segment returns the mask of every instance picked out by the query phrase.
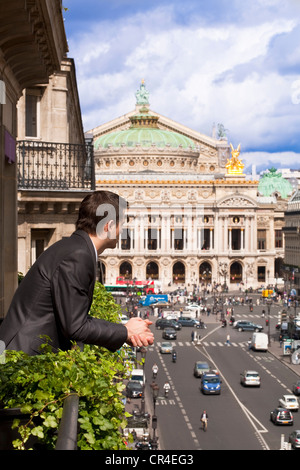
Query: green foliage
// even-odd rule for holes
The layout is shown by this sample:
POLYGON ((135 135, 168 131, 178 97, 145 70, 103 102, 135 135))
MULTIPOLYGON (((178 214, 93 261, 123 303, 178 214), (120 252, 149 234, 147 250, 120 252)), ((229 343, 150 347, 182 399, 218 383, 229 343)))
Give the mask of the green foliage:
MULTIPOLYGON (((4 408, 21 408, 22 412, 30 415, 25 425, 16 419, 12 427, 17 428, 21 437, 13 442, 15 448, 21 450, 27 449, 29 436, 35 436, 47 449, 54 449, 57 438, 57 432, 62 414, 64 401, 70 394, 77 394, 79 398, 79 421, 78 448, 84 450, 92 449, 96 450, 107 449, 115 450, 126 449, 122 435, 122 430, 126 425, 124 405, 122 401, 123 380, 128 369, 124 356, 123 350, 113 353, 103 348, 86 345, 82 351, 76 345, 69 351, 60 351, 55 354, 49 351, 49 347, 45 346, 42 353, 37 356, 28 356, 22 352, 6 351, 6 363, 1 366, 0 389, 0 402, 4 408)), ((119 323, 120 307, 116 305, 112 296, 106 292, 103 286, 97 283, 95 287, 93 304, 90 313, 94 316, 119 323)))

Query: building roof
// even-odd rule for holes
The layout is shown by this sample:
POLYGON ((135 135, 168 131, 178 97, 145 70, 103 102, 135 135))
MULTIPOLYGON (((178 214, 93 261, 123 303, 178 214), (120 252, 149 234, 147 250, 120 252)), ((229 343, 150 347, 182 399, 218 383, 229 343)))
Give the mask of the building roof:
POLYGON ((258 190, 259 194, 265 197, 268 197, 276 194, 280 195, 282 199, 287 199, 290 194, 292 193, 293 189, 291 184, 286 179, 281 176, 283 175, 274 168, 271 168, 268 172, 264 174, 260 181, 258 186, 258 190))
POLYGON ((194 149, 195 145, 192 139, 178 132, 161 129, 159 128, 158 123, 159 117, 149 113, 148 103, 144 105, 137 113, 130 117, 131 124, 129 129, 123 129, 105 134, 97 138, 94 143, 95 151, 101 148, 118 147, 135 147, 139 145, 142 147, 150 147, 155 146, 159 148, 163 148, 167 147, 174 148, 181 148, 185 149, 190 148, 194 149))

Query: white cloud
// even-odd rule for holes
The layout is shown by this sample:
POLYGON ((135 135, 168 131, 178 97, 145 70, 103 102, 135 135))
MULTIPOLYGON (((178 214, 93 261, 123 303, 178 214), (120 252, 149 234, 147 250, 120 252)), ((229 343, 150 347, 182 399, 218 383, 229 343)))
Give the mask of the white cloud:
POLYGON ((284 168, 289 168, 300 169, 300 154, 293 152, 278 152, 274 153, 262 152, 247 152, 243 153, 242 150, 240 156, 246 167, 250 167, 251 165, 255 165, 259 171, 260 168, 270 168, 273 166, 283 169, 284 168))
MULTIPOLYGON (((289 14, 285 18, 283 5, 277 0, 256 0, 249 9, 243 3, 243 20, 238 24, 205 24, 201 16, 191 18, 189 23, 179 24, 175 22, 172 7, 162 7, 121 20, 93 24, 89 32, 70 39, 70 50, 76 52, 75 57, 85 130, 90 129, 134 109, 135 101, 134 93, 143 77, 150 94, 151 108, 160 113, 201 132, 210 134, 213 122, 222 122, 229 131, 229 138, 236 144, 241 142, 243 147, 251 149, 283 146, 285 142, 295 142, 300 126, 299 100, 300 93, 297 84, 300 78, 299 53, 294 52, 298 18, 289 14), (279 56, 282 73, 278 70, 277 61, 279 56), (245 23, 248 14, 250 23, 245 23)), ((292 11, 292 0, 288 0, 285 10, 292 11)))

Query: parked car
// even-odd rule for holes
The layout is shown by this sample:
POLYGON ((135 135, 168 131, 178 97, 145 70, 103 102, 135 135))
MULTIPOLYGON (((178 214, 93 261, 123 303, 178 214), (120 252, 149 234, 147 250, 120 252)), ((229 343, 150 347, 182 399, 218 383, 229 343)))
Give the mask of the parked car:
POLYGON ((289 436, 289 443, 291 443, 292 448, 297 449, 295 448, 300 448, 300 430, 294 430, 289 436))
POLYGON ((200 305, 193 303, 191 304, 189 304, 186 308, 186 310, 196 311, 200 311, 201 308, 200 305))
POLYGON ((172 343, 168 342, 163 342, 162 344, 161 342, 160 352, 163 354, 171 354, 173 351, 173 347, 172 343))
POLYGON ((275 424, 289 425, 293 425, 293 416, 290 410, 284 409, 286 408, 276 407, 270 414, 270 420, 275 424))
POLYGON ((207 362, 197 361, 196 360, 194 367, 194 376, 197 377, 203 377, 201 376, 207 373, 210 372, 211 369, 208 363, 207 362))
POLYGON ((162 338, 167 339, 173 340, 177 338, 177 333, 175 329, 173 328, 165 328, 163 331, 162 338))
POLYGON ((260 387, 261 383, 261 380, 259 375, 258 372, 251 370, 245 370, 241 375, 240 383, 245 386, 255 386, 260 387))
POLYGON ((121 316, 120 320, 121 318, 121 323, 124 325, 125 324, 129 321, 129 317, 128 317, 125 315, 121 315, 121 316))
POLYGON ((143 369, 134 369, 131 371, 131 375, 130 379, 133 381, 138 381, 141 385, 142 386, 144 385, 146 381, 145 374, 143 369))
POLYGON ((161 318, 156 321, 155 325, 157 329, 163 329, 167 327, 170 327, 175 329, 176 330, 180 330, 182 327, 182 325, 175 320, 161 318))
POLYGON ((129 398, 142 398, 143 396, 143 387, 139 381, 135 380, 131 380, 127 383, 126 388, 126 396, 129 398))
POLYGON ((213 374, 204 374, 201 379, 201 387, 200 387, 203 394, 216 394, 220 395, 221 393, 221 381, 220 376, 212 373, 213 374))
POLYGON ((233 327, 239 331, 254 331, 258 332, 263 330, 263 326, 255 324, 251 322, 247 321, 237 321, 234 325, 233 327))
POLYGON ((284 396, 279 399, 279 406, 281 406, 289 410, 298 411, 299 409, 299 403, 297 398, 293 395, 282 395, 284 396))
POLYGON ((190 326, 198 328, 200 327, 200 322, 197 320, 193 318, 189 317, 181 317, 178 319, 178 323, 179 323, 183 326, 190 326))

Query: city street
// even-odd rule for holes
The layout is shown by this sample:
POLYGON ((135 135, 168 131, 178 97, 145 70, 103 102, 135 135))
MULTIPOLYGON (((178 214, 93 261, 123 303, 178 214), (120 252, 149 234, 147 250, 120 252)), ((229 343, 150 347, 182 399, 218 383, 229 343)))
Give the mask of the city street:
MULTIPOLYGON (((291 431, 300 428, 300 413, 294 413, 294 426, 276 426, 270 420, 270 413, 278 404, 278 400, 284 394, 291 394, 291 386, 298 378, 296 374, 270 353, 248 351, 248 339, 252 336, 252 332, 240 332, 230 326, 223 328, 214 315, 209 317, 202 317, 207 326, 206 330, 196 330, 201 336, 201 342, 191 343, 191 327, 183 327, 173 344, 177 352, 177 362, 173 363, 170 354, 161 354, 159 351, 162 340, 162 331, 154 328, 156 317, 151 317, 155 334, 155 346, 148 348, 145 365, 146 381, 146 404, 151 407, 152 402, 150 385, 152 381, 152 365, 156 362, 160 370, 156 380, 160 388, 159 396, 156 406, 156 412, 158 419, 158 432, 160 449, 169 450, 253 450, 280 450, 281 435, 284 434, 286 442, 291 431), (220 395, 203 395, 199 388, 201 380, 193 376, 193 368, 196 360, 207 361, 213 368, 219 371, 222 382, 220 395), (246 369, 255 370, 260 373, 262 384, 260 388, 243 387, 240 383, 240 374, 246 369), (206 434, 200 428, 200 417, 203 410, 207 411, 209 420, 206 434), (168 380, 172 386, 168 399, 164 398, 163 385, 168 380), (231 346, 226 345, 226 338, 230 333, 231 346)), ((251 314, 247 306, 235 306, 235 319, 246 319, 262 325, 266 333, 265 318, 261 318, 262 306, 255 307, 251 314)), ((272 342, 277 335, 275 328, 279 308, 274 306, 270 318, 270 327, 272 342)))

